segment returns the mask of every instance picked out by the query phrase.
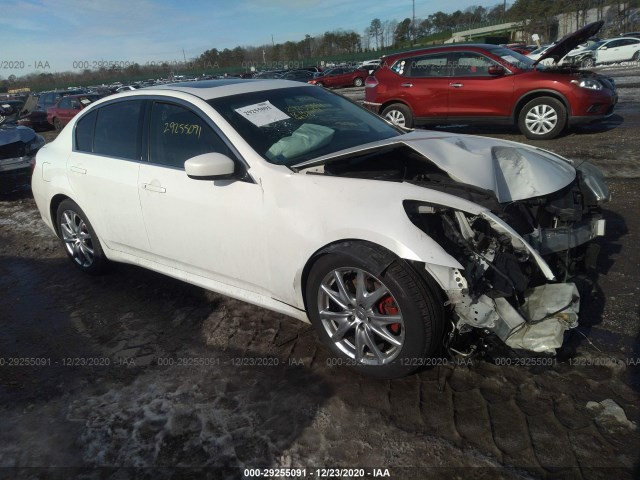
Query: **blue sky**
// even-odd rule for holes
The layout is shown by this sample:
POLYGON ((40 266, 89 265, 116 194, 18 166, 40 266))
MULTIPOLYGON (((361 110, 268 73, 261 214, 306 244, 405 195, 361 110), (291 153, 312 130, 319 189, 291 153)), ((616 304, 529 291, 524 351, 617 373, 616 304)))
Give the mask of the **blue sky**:
MULTIPOLYGON (((306 34, 317 36, 334 29, 354 30, 361 34, 374 18, 400 21, 412 13, 412 0, 402 0, 398 2, 365 0, 105 0, 99 2, 90 0, 0 0, 0 79, 7 79, 11 74, 20 75, 37 70, 42 72, 73 71, 75 66, 105 61, 140 63, 183 60, 183 49, 188 60, 211 48, 220 49, 270 43, 272 34, 276 43, 302 40, 306 34)), ((501 2, 497 0, 416 0, 416 17, 425 17, 437 11, 450 12, 473 5, 492 6, 501 2)))

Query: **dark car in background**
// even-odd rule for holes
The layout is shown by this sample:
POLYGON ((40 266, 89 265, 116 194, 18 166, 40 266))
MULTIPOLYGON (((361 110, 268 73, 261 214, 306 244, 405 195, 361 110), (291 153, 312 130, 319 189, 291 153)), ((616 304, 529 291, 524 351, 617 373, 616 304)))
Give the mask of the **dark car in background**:
POLYGON ((352 86, 359 87, 363 85, 365 80, 369 73, 368 69, 363 69, 352 67, 335 67, 326 70, 314 78, 308 81, 308 83, 320 86, 336 88, 352 86))
POLYGON ((396 125, 407 127, 429 124, 438 125, 452 123, 476 124, 480 123, 517 125, 522 133, 530 139, 548 139, 556 137, 568 126, 601 120, 611 114, 617 102, 617 95, 613 79, 592 72, 573 69, 550 68, 538 63, 548 57, 556 61, 597 32, 604 24, 600 21, 586 26, 552 46, 536 62, 502 46, 485 44, 469 44, 451 45, 400 53, 387 56, 382 65, 366 82, 364 105, 396 125))
POLYGON ((44 138, 31 129, 23 126, 8 125, 4 126, 0 126, 0 194, 8 194, 20 190, 29 188, 33 166, 35 165, 35 155, 40 148, 45 144, 44 138))
POLYGON ((302 82, 307 82, 314 78, 314 72, 307 70, 291 70, 278 77, 281 79, 286 80, 290 80, 302 82))
POLYGON ((19 114, 24 104, 24 100, 14 99, 0 101, 0 125, 7 123, 13 123, 19 116, 19 114))

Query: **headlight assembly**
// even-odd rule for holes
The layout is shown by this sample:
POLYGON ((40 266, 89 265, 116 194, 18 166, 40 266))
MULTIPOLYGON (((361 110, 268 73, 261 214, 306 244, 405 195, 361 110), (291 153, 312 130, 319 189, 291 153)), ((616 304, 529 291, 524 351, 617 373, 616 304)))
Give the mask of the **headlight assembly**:
POLYGON ((598 81, 593 79, 584 79, 580 80, 572 80, 571 83, 575 83, 578 87, 583 88, 594 90, 601 90, 603 89, 603 85, 598 81))

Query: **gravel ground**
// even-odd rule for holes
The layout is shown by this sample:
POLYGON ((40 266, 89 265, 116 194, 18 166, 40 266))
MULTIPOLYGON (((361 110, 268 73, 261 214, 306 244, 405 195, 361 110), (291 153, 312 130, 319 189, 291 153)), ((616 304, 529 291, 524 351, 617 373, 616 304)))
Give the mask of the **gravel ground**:
MULTIPOLYGON (((445 363, 398 381, 369 380, 335 364, 307 324, 131 266, 117 264, 105 277, 87 277, 69 265, 58 240, 43 226, 29 192, 0 200, 0 360, 0 476, 4 478, 185 478, 197 474, 214 478, 243 478, 244 468, 307 468, 307 479, 315 468, 376 468, 388 469, 392 478, 637 478, 640 474, 640 346, 640 271, 640 213, 638 209, 640 88, 620 87, 620 107, 606 123, 578 130, 552 141, 535 143, 572 158, 592 161, 605 170, 614 196, 606 211, 608 230, 599 261, 599 278, 581 314, 581 325, 559 357, 549 366, 518 365, 521 360, 505 357, 496 364, 482 357, 457 365, 445 363), (31 367, 9 365, 13 358, 33 358, 45 364, 31 367)), ((446 129, 524 141, 513 129, 475 129, 459 126, 446 129)), ((621 78, 633 78, 634 71, 609 69, 621 78)), ((348 89, 342 92, 356 99, 363 91, 348 89)))

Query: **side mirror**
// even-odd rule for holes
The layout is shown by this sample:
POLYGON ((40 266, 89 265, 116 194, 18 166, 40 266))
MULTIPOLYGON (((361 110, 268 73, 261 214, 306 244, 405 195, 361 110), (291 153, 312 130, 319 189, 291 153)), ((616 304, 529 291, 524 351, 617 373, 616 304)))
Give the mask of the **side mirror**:
POLYGON ((200 180, 207 180, 228 179, 234 174, 235 168, 235 164, 233 160, 224 154, 216 153, 206 153, 191 158, 185 161, 185 171, 189 178, 200 180))
POLYGON ((493 65, 489 66, 488 71, 489 75, 497 76, 504 75, 506 71, 504 67, 500 65, 493 65))

